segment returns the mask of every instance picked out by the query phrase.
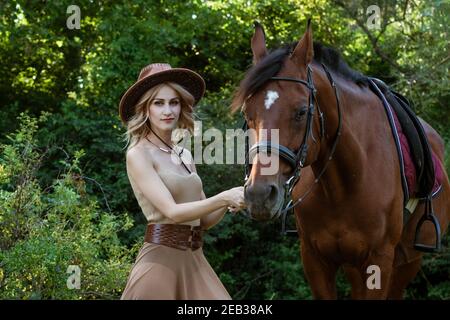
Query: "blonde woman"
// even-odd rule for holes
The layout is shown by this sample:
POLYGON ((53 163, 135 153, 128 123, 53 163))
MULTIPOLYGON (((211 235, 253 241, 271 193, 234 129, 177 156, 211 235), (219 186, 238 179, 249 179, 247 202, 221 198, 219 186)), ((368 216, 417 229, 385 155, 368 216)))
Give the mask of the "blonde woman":
POLYGON ((231 299, 229 294, 207 261, 202 250, 202 232, 220 222, 228 208, 233 213, 245 207, 243 191, 243 187, 232 188, 209 198, 205 197, 200 177, 196 174, 196 168, 191 154, 188 150, 176 145, 172 141, 172 131, 177 128, 183 128, 193 132, 194 122, 192 116, 193 108, 203 96, 205 89, 204 80, 196 73, 188 69, 174 68, 167 64, 159 63, 150 65, 142 69, 137 82, 130 87, 122 98, 119 107, 120 116, 127 129, 128 148, 126 154, 126 166, 130 183, 137 200, 148 222, 144 243, 139 252, 131 271, 121 299, 231 299))

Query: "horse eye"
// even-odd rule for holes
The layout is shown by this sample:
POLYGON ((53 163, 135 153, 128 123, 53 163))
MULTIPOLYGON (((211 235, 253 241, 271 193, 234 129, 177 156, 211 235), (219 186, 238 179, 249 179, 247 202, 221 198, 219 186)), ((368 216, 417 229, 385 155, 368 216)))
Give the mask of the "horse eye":
POLYGON ((302 108, 296 111, 295 116, 295 120, 300 121, 302 117, 306 114, 307 110, 307 108, 308 107, 304 106, 302 108))

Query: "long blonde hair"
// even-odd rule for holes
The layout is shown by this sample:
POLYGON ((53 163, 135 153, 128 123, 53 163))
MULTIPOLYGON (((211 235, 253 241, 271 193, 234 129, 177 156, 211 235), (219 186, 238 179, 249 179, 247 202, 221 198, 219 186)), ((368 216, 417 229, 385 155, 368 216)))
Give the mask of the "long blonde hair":
POLYGON ((127 151, 144 138, 151 132, 150 128, 151 126, 148 109, 161 88, 166 85, 173 89, 179 96, 181 104, 181 110, 177 125, 178 128, 187 129, 192 135, 194 130, 194 122, 193 107, 195 100, 191 93, 190 93, 180 85, 172 82, 166 82, 157 85, 151 88, 143 94, 135 106, 134 110, 135 110, 134 114, 127 123, 127 130, 124 135, 124 140, 127 142, 124 148, 128 146, 127 151))

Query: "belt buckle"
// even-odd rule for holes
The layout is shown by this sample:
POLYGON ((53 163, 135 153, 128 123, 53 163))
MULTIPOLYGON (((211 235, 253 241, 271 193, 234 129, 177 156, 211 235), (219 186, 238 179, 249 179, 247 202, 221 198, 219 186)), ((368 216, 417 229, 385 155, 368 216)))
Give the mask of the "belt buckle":
POLYGON ((193 231, 194 231, 191 227, 188 232, 189 232, 189 235, 187 240, 183 240, 186 239, 182 236, 180 237, 182 238, 177 241, 176 248, 178 249, 186 251, 186 250, 191 249, 193 250, 194 244, 193 246, 194 241, 192 241, 193 237, 193 231))
MULTIPOLYGON (((193 227, 191 227, 188 232, 189 232, 188 240, 184 240, 187 238, 183 237, 182 233, 178 234, 177 237, 178 239, 172 245, 172 247, 181 250, 185 251, 189 249, 193 251, 197 250, 198 249, 202 246, 203 242, 201 237, 202 235, 203 230, 199 229, 193 229, 193 227), (196 240, 199 239, 201 240, 196 240)), ((184 236, 186 235, 185 233, 184 236)))
POLYGON ((189 248, 193 251, 194 251, 193 244, 194 244, 193 239, 194 235, 193 234, 194 229, 193 231, 191 228, 190 233, 187 243, 187 248, 189 248))
POLYGON ((201 247, 203 243, 202 238, 202 234, 203 230, 199 229, 192 229, 191 232, 190 238, 188 242, 189 242, 190 248, 194 251, 200 248, 202 248, 201 247))

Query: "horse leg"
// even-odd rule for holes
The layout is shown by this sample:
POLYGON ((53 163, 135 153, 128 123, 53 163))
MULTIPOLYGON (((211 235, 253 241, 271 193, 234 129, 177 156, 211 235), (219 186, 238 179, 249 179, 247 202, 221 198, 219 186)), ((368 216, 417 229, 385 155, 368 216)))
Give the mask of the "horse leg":
POLYGON ((327 263, 322 259, 314 249, 307 245, 305 245, 305 241, 302 241, 301 253, 305 275, 310 285, 314 299, 337 299, 336 278, 337 267, 333 264, 327 263))
MULTIPOLYGON (((402 299, 404 291, 407 286, 414 278, 420 269, 422 261, 423 253, 413 249, 414 238, 418 220, 422 217, 424 210, 423 204, 419 204, 415 211, 408 222, 403 231, 401 243, 397 247, 396 255, 394 263, 394 269, 388 297, 390 299, 402 299)), ((448 182, 444 181, 442 193, 437 196, 433 201, 433 206, 436 214, 440 222, 442 236, 446 232, 450 218, 450 204, 447 199, 450 192, 448 182)), ((434 244, 435 238, 435 230, 429 225, 423 228, 419 242, 430 244, 434 244)))
POLYGON ((402 300, 403 298, 404 291, 407 286, 414 278, 420 269, 422 261, 422 257, 411 262, 394 267, 392 278, 388 294, 388 299, 395 300, 402 300))
POLYGON ((355 300, 358 299, 362 299, 365 295, 366 285, 362 277, 361 278, 361 273, 359 269, 355 267, 348 265, 344 265, 343 268, 345 274, 348 281, 350 282, 351 286, 351 298, 355 300))

